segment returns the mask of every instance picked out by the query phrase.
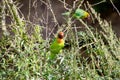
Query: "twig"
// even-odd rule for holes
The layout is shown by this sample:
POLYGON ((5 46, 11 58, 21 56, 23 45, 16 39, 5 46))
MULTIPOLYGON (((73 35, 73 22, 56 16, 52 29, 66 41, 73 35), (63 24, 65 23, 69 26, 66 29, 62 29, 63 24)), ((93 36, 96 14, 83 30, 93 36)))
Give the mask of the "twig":
POLYGON ((120 12, 119 11, 112 1, 113 0, 110 0, 111 3, 114 8, 117 12, 120 17, 120 12))
POLYGON ((17 25, 18 26, 22 27, 23 26, 22 21, 19 15, 15 5, 14 4, 12 0, 5 0, 6 5, 7 5, 9 10, 15 21, 17 25))
POLYGON ((8 31, 7 31, 5 19, 6 19, 5 16, 6 16, 5 9, 6 8, 5 1, 3 0, 2 1, 1 6, 2 4, 1 13, 1 24, 4 36, 5 35, 9 35, 8 31))

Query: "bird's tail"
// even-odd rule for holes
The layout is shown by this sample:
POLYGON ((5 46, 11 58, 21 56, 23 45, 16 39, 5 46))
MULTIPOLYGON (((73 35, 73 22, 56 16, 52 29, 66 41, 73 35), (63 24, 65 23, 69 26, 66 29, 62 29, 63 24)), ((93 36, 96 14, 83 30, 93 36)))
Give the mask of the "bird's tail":
POLYGON ((51 60, 55 59, 56 55, 57 54, 50 53, 49 58, 49 60, 51 60))

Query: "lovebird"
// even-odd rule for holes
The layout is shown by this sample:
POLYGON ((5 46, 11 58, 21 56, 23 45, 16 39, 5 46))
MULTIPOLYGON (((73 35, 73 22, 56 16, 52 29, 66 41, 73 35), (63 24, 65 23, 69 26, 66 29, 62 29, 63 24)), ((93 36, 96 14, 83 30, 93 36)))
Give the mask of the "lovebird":
POLYGON ((50 54, 49 59, 54 59, 58 53, 60 53, 64 47, 64 44, 65 42, 63 38, 64 38, 64 33, 63 32, 59 32, 57 36, 50 46, 50 54))
MULTIPOLYGON (((79 9, 79 8, 75 10, 75 13, 73 13, 72 17, 78 19, 83 19, 88 18, 89 19, 90 18, 90 14, 82 9, 79 9)), ((66 13, 62 13, 62 15, 69 16, 70 14, 70 12, 64 12, 66 13)))

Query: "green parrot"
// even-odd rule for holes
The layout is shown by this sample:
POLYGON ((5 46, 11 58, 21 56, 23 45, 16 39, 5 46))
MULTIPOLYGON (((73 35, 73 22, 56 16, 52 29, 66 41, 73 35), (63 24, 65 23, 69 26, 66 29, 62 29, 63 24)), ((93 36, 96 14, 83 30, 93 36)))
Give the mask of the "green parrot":
MULTIPOLYGON (((72 17, 78 19, 82 19, 89 18, 90 17, 89 13, 83 10, 84 9, 79 9, 79 8, 75 10, 75 13, 73 13, 72 17)), ((69 16, 70 14, 70 12, 64 12, 66 13, 62 13, 62 15, 69 16)))
POLYGON ((65 44, 63 37, 64 39, 64 33, 63 32, 59 32, 57 36, 57 38, 55 38, 55 39, 51 45, 50 46, 50 54, 49 59, 54 59, 58 53, 59 53, 63 50, 61 49, 64 48, 64 42, 65 44))

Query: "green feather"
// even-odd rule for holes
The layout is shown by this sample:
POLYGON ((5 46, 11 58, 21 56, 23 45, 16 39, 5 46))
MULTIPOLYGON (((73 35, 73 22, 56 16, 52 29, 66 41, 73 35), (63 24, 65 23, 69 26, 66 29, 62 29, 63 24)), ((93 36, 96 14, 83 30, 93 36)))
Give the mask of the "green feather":
POLYGON ((69 16, 70 14, 70 12, 66 12, 61 14, 64 16, 69 16))
MULTIPOLYGON (((76 9, 75 13, 73 13, 73 17, 79 19, 83 19, 87 17, 88 12, 87 12, 82 9, 76 9)), ((66 13, 62 13, 62 15, 67 16, 71 15, 70 14, 70 12, 64 12, 66 13)))
POLYGON ((50 55, 50 59, 54 59, 56 56, 56 54, 60 53, 62 49, 64 46, 64 40, 62 43, 58 43, 56 38, 52 44, 51 43, 50 50, 51 54, 50 55))
POLYGON ((77 9, 75 12, 75 14, 73 16, 78 19, 81 19, 79 18, 84 19, 82 18, 86 17, 86 11, 85 11, 81 9, 77 9))

